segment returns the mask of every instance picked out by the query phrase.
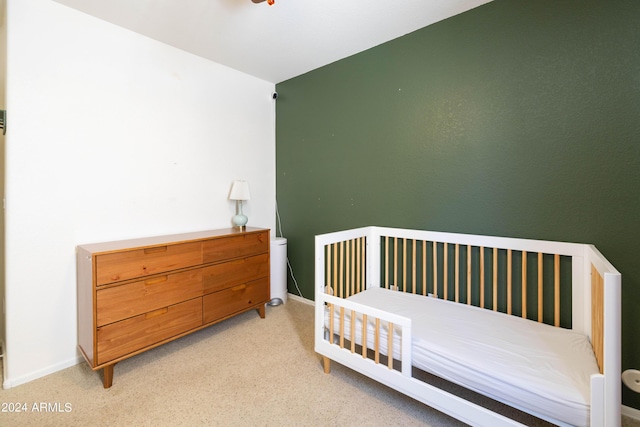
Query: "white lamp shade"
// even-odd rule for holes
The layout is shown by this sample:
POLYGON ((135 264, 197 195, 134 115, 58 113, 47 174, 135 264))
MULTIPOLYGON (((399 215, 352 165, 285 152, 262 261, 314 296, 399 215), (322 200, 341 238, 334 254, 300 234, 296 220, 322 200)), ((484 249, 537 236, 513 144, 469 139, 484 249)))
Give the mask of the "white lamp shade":
POLYGON ((250 200, 250 195, 249 186, 247 181, 237 180, 233 182, 229 197, 230 200, 250 200))

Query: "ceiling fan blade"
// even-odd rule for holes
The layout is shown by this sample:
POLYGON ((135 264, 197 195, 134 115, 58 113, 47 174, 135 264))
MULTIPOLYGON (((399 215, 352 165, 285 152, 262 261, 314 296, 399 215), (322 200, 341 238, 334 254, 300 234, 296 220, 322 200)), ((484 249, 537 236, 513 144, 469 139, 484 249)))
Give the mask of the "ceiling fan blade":
MULTIPOLYGON (((260 3, 264 2, 265 0, 251 0, 252 2, 257 4, 260 3)), ((271 5, 273 5, 275 2, 275 0, 266 0, 268 4, 271 5)))

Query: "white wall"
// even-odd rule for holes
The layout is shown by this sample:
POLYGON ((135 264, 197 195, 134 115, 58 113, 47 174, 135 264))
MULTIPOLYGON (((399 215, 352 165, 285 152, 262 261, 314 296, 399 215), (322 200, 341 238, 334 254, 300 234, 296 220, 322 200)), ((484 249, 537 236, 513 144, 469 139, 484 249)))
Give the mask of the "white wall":
POLYGON ((271 96, 274 85, 132 33, 49 0, 7 0, 7 108, 9 117, 6 141, 6 288, 7 366, 4 387, 15 386, 78 362, 76 331, 75 245, 85 243, 231 226, 234 205, 226 199, 233 179, 249 180, 252 196, 245 209, 250 225, 275 228, 275 106, 271 96))

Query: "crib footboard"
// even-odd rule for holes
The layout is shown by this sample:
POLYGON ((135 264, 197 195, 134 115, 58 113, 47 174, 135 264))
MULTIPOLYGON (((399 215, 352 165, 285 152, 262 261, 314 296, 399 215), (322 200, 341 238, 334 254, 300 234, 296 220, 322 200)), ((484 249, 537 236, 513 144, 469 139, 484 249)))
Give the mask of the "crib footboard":
POLYGON ((411 350, 411 319, 402 316, 325 294, 315 303, 324 306, 324 310, 317 310, 315 315, 322 316, 314 322, 320 330, 316 330, 316 351, 324 356, 325 372, 329 372, 329 365, 328 358, 341 362, 354 356, 361 358, 363 363, 372 363, 376 365, 382 365, 391 370, 395 370, 407 377, 411 376, 412 357, 411 350))

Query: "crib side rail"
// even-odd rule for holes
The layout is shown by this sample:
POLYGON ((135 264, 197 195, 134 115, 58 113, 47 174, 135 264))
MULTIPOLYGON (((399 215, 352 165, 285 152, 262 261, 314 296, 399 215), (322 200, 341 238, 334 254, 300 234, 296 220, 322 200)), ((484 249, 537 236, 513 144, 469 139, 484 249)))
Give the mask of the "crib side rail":
MULTIPOLYGON (((412 377, 411 366, 411 323, 410 319, 340 298, 321 293, 320 299, 316 300, 315 343, 315 351, 322 356, 355 370, 371 378, 397 390, 442 412, 450 415, 470 425, 482 427, 522 427, 522 424, 420 380, 412 377), (366 356, 362 356, 347 338, 347 334, 356 335, 351 329, 351 325, 344 320, 342 327, 339 322, 333 325, 336 334, 327 333, 333 329, 331 325, 325 326, 325 311, 329 311, 328 318, 334 317, 336 313, 345 312, 344 317, 360 315, 367 316, 367 321, 381 324, 392 323, 401 337, 400 355, 395 356, 395 363, 389 364, 390 359, 376 361, 375 356, 375 347, 366 356), (340 335, 344 335, 343 344, 340 344, 340 335), (398 371, 398 361, 401 365, 398 371), (333 306, 333 315, 330 313, 333 306)), ((386 354, 397 353, 394 342, 392 349, 386 348, 386 354)), ((369 337, 360 342, 373 342, 375 338, 369 337)), ((383 352, 384 344, 380 344, 379 353, 383 352)))
POLYGON ((581 304, 577 304, 578 310, 574 313, 572 300, 582 300, 582 288, 584 245, 570 243, 422 231, 374 227, 370 239, 374 257, 379 258, 380 270, 379 286, 398 291, 431 296, 501 312, 556 326, 584 330, 584 325, 581 304))
POLYGON ((385 364, 389 370, 398 370, 405 376, 410 377, 412 364, 411 341, 412 326, 409 318, 329 295, 324 293, 316 303, 316 324, 315 340, 316 352, 330 357, 335 360, 340 361, 342 357, 347 357, 357 354, 376 365, 385 364))

